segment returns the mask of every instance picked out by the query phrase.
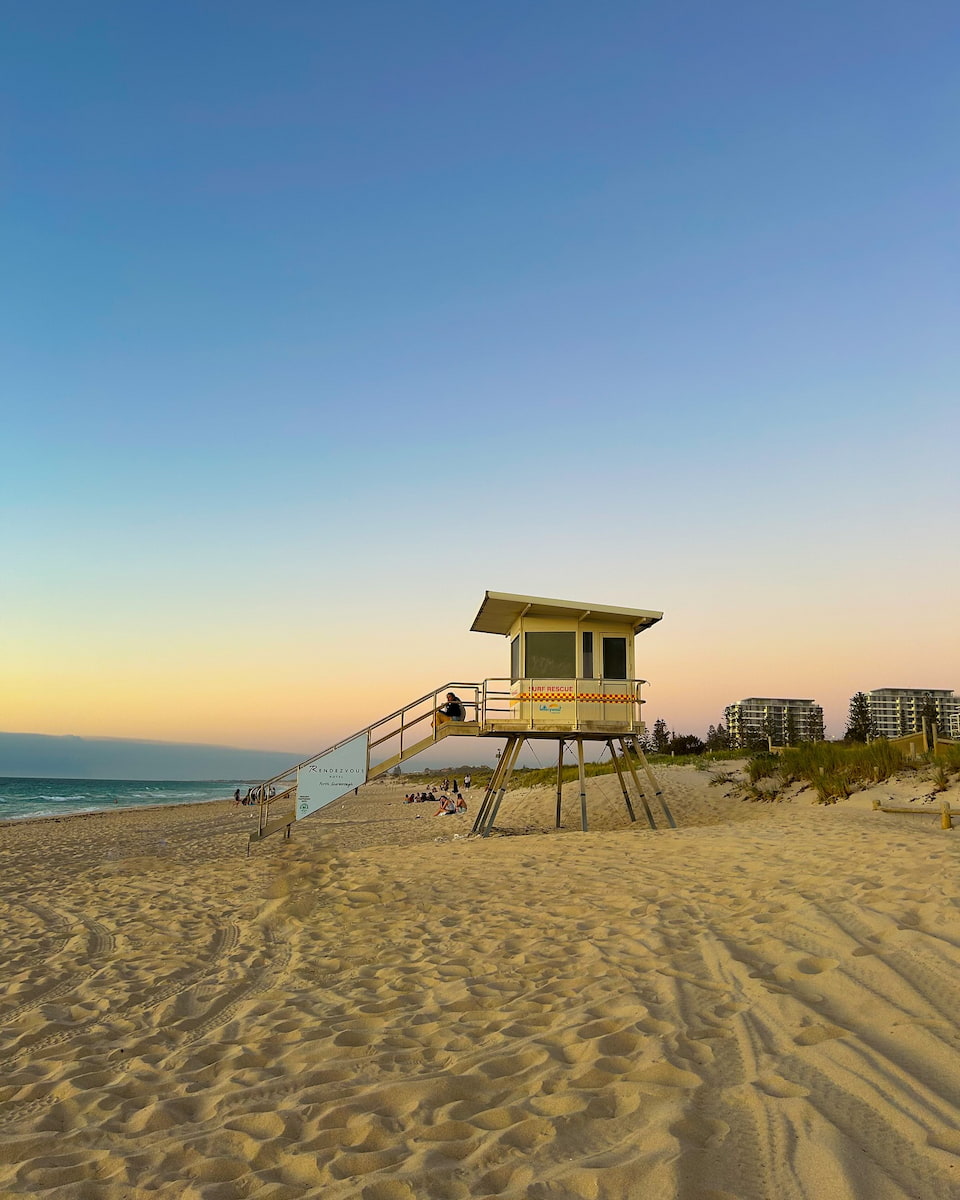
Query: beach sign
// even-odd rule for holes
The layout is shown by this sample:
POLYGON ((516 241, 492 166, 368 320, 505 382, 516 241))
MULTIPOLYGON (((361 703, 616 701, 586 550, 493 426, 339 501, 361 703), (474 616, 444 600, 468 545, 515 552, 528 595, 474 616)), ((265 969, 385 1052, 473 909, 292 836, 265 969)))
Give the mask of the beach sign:
POLYGON ((367 731, 334 748, 316 760, 298 767, 296 815, 297 819, 307 816, 351 791, 366 781, 367 761, 367 731))

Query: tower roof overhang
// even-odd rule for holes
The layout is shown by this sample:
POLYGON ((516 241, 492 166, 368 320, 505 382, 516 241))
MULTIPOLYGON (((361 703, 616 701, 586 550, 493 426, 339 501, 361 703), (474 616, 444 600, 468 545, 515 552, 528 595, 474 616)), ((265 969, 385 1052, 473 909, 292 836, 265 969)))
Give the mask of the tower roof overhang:
POLYGON ((539 597, 487 591, 470 631, 507 635, 522 615, 562 618, 574 620, 590 618, 600 620, 607 619, 618 624, 629 625, 636 634, 658 622, 663 616, 662 612, 539 597))

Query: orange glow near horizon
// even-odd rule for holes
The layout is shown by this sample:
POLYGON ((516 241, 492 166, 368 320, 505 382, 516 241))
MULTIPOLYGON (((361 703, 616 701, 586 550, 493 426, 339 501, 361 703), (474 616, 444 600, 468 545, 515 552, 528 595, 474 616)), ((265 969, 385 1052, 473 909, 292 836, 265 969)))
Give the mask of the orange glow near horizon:
MULTIPOLYGON (((182 637, 174 644, 111 643, 108 632, 84 642, 81 654, 57 646, 40 662, 26 650, 7 659, 8 686, 0 700, 0 727, 6 731, 207 743, 310 754, 451 679, 478 680, 507 674, 509 654, 507 639, 437 627, 440 614, 428 619, 415 611, 412 631, 399 640, 386 628, 341 625, 303 647, 292 632, 259 641, 232 628, 219 638, 182 637)), ((782 630, 730 609, 715 628, 700 613, 698 625, 681 610, 637 638, 638 674, 646 679, 644 716, 649 726, 661 716, 674 731, 705 733, 707 725, 721 722, 725 705, 755 694, 812 698, 824 706, 829 736, 842 735, 849 698, 855 691, 884 686, 953 687, 949 664, 939 646, 901 640, 878 642, 877 622, 808 621, 802 635, 785 637, 782 630)))

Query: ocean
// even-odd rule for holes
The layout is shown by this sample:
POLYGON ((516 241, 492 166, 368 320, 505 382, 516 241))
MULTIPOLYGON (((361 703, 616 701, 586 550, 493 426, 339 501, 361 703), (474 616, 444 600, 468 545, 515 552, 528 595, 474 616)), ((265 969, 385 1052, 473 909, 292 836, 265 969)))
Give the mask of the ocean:
POLYGON ((245 794, 250 781, 228 780, 181 781, 105 780, 59 778, 30 778, 0 777, 0 821, 42 816, 63 816, 76 813, 188 803, 205 802, 232 797, 237 786, 245 794))

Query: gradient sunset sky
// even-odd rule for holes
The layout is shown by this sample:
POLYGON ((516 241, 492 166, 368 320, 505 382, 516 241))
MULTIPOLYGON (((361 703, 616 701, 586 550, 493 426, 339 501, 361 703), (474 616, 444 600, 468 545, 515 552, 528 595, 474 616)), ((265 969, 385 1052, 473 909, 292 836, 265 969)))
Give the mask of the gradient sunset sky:
POLYGON ((441 683, 507 673, 507 642, 468 631, 486 589, 664 610, 664 620, 636 643, 651 719, 701 735, 730 702, 752 695, 811 697, 824 705, 828 734, 841 735, 851 693, 881 686, 960 688, 958 509, 960 10, 955 3, 584 2, 104 3, 7 5, 0 48, 3 202, 0 730, 177 740, 312 752, 441 683))

